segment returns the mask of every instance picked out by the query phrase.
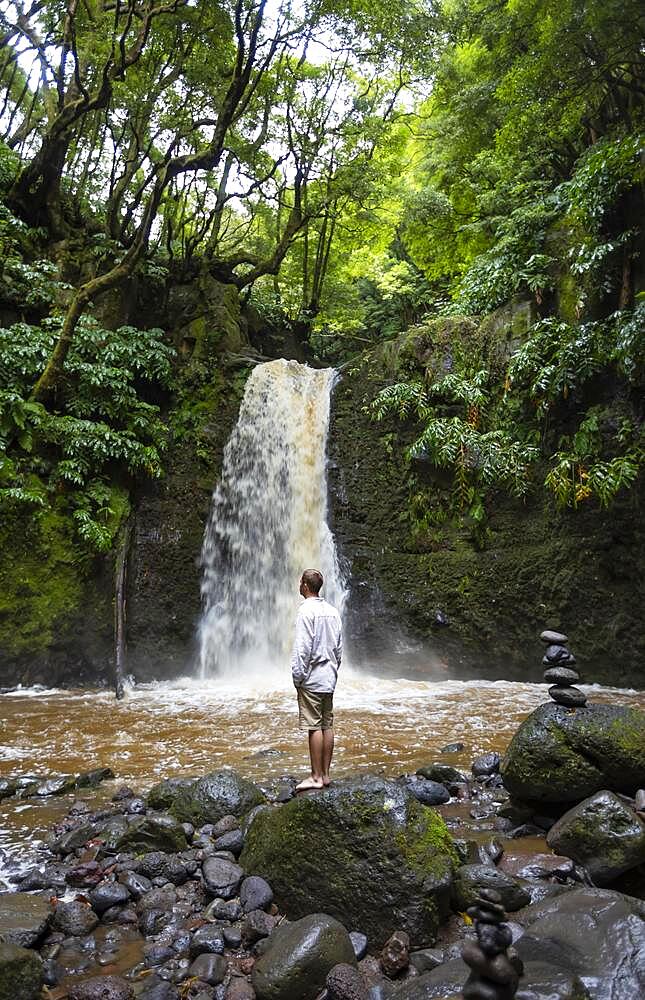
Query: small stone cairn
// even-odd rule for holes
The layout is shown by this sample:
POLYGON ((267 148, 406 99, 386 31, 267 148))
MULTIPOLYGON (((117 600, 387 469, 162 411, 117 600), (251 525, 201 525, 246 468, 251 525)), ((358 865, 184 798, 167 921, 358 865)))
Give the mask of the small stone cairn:
POLYGON ((473 919, 478 940, 470 939, 465 942, 462 949, 462 958, 472 971, 462 989, 463 1000, 511 1000, 515 996, 523 969, 523 963, 514 951, 507 952, 512 942, 512 936, 501 901, 502 897, 496 890, 482 889, 474 906, 469 908, 467 912, 473 919))
POLYGON ((580 679, 579 673, 573 668, 576 662, 575 657, 567 647, 568 637, 562 633, 546 630, 541 633, 540 638, 546 645, 546 650, 542 661, 547 667, 544 673, 544 680, 552 685, 548 692, 552 700, 558 704, 568 708, 577 708, 585 706, 587 699, 584 693, 574 686, 580 679))

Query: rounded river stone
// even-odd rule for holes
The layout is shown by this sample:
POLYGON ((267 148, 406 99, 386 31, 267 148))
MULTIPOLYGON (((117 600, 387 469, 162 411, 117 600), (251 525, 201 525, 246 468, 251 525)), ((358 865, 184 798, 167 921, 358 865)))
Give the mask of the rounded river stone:
POLYGON ((587 703, 587 698, 585 694, 575 687, 563 687, 555 685, 549 688, 549 696, 558 704, 572 708, 577 708, 582 707, 587 703))
POLYGON ((312 914, 278 929, 269 940, 269 946, 253 968, 252 983, 259 1000, 293 1000, 297 997, 315 997, 325 986, 327 974, 338 964, 356 965, 352 943, 344 926, 327 914, 312 914))

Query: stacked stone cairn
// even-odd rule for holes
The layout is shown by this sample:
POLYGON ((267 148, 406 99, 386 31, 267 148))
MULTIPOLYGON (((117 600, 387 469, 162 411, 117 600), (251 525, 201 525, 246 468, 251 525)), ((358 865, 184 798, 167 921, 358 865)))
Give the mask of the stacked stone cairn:
POLYGON ((482 889, 474 905, 467 910, 468 915, 473 918, 477 939, 466 940, 462 949, 462 958, 472 971, 462 989, 464 1000, 511 1000, 515 996, 524 965, 516 952, 507 950, 512 943, 512 936, 501 901, 502 897, 496 890, 482 889))
POLYGON ((577 708, 585 706, 587 699, 584 693, 574 686, 576 682, 580 680, 580 674, 573 668, 576 662, 575 657, 567 647, 568 637, 562 633, 546 630, 541 633, 540 638, 547 645, 543 661, 547 668, 544 673, 544 680, 552 685, 548 692, 552 700, 558 704, 568 708, 577 708))

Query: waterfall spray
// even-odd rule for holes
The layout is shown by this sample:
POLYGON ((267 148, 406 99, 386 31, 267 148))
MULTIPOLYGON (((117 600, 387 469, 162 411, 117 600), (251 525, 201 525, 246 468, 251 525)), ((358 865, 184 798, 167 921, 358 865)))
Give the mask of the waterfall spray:
POLYGON ((325 577, 324 596, 342 612, 345 596, 333 539, 327 523, 326 445, 334 373, 332 369, 316 370, 292 361, 278 360, 257 366, 248 380, 238 422, 225 449, 220 483, 215 490, 202 550, 202 616, 199 628, 199 673, 202 680, 216 676, 232 679, 255 673, 279 672, 284 682, 288 677, 288 660, 297 605, 299 575, 305 567, 319 568, 325 577))

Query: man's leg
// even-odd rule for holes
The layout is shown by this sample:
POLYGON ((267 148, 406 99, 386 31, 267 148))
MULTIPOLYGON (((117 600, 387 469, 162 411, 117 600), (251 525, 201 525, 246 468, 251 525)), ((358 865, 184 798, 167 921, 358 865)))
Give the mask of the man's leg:
POLYGON ((322 731, 323 744, 322 759, 322 775, 323 785, 327 786, 330 782, 329 772, 334 748, 334 729, 330 728, 322 731))
POLYGON ((323 782, 324 764, 324 735, 322 729, 310 729, 308 734, 309 738, 309 749, 311 764, 311 775, 313 780, 322 787, 323 782))

